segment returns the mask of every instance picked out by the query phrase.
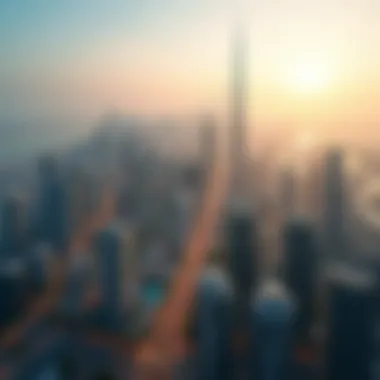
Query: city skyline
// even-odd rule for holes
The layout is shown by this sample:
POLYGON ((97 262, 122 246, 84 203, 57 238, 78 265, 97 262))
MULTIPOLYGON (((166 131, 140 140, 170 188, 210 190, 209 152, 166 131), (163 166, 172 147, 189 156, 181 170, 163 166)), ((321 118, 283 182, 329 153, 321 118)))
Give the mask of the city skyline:
MULTIPOLYGON (((113 107, 127 113, 150 115, 161 114, 186 114, 207 108, 224 117, 227 111, 231 40, 233 33, 233 7, 230 1, 197 1, 176 3, 168 0, 148 0, 137 5, 119 0, 108 2, 101 1, 65 2, 34 0, 26 4, 16 1, 4 1, 0 6, 0 19, 3 38, 0 42, 2 61, 0 68, 0 85, 1 113, 6 119, 41 120, 54 126, 59 130, 67 128, 71 133, 88 128, 88 123, 107 110, 113 107)), ((340 0, 331 5, 327 0, 316 4, 288 0, 284 2, 246 2, 244 20, 249 27, 250 97, 249 117, 259 131, 265 129, 275 135, 280 128, 309 129, 323 138, 335 134, 339 137, 345 134, 357 137, 364 126, 369 140, 377 135, 373 129, 379 122, 378 107, 380 72, 377 67, 380 60, 379 31, 376 27, 376 18, 380 5, 372 1, 340 0)))

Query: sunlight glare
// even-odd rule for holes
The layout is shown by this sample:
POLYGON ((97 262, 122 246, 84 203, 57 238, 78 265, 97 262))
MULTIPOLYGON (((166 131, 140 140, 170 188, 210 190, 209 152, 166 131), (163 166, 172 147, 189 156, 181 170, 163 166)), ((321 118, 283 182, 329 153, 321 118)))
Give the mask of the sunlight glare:
POLYGON ((289 80, 291 86, 293 90, 304 93, 310 93, 317 92, 323 89, 328 83, 328 74, 327 70, 325 66, 316 62, 311 62, 307 63, 304 63, 293 66, 291 71, 289 80))

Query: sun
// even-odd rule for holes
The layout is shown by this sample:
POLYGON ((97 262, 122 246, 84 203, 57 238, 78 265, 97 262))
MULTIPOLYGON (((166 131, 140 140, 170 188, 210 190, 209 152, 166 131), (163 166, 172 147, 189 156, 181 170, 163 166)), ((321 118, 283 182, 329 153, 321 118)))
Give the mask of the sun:
POLYGON ((329 74, 326 66, 320 63, 314 62, 305 62, 292 65, 290 72, 289 79, 289 83, 291 87, 294 91, 305 93, 315 93, 320 91, 326 87, 329 81, 329 74))

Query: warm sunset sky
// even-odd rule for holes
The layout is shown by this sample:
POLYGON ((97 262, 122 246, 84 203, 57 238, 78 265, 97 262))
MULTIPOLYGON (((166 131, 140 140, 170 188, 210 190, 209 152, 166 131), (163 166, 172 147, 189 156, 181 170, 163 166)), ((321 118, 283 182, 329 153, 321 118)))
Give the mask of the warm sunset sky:
MULTIPOLYGON (((0 114, 9 118, 18 117, 57 120, 66 117, 72 120, 89 120, 109 108, 117 107, 129 113, 162 114, 189 113, 204 109, 224 110, 227 95, 229 55, 233 16, 232 1, 215 0, 0 0, 0 114)), ((380 2, 376 0, 264 0, 251 0, 244 4, 244 16, 250 37, 250 109, 256 125, 303 126, 328 133, 339 125, 364 126, 367 131, 372 124, 380 124, 380 30, 378 23, 380 16, 380 2)))

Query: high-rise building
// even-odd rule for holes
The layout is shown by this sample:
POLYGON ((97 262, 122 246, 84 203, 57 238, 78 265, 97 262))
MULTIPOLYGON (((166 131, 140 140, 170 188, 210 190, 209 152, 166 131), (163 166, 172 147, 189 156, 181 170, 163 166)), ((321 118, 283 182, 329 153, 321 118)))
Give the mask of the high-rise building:
POLYGON ((196 300, 195 315, 195 329, 197 340, 196 350, 198 359, 197 364, 197 379, 206 380, 224 380, 233 379, 233 368, 231 346, 231 304, 233 293, 233 289, 228 277, 221 268, 215 267, 208 267, 205 271, 198 285, 196 300))
POLYGON ((368 380, 372 378, 371 373, 374 356, 375 308, 374 290, 376 281, 371 272, 343 263, 339 263, 329 268, 328 277, 329 281, 328 314, 328 324, 326 346, 325 379, 330 380, 350 380, 359 379, 368 380))
POLYGON ((295 297, 299 308, 295 327, 298 341, 305 343, 309 340, 316 306, 317 292, 317 272, 318 268, 317 255, 317 250, 313 227, 307 220, 299 219, 294 219, 287 222, 285 226, 283 240, 284 238, 283 261, 283 275, 286 285, 295 297))
POLYGON ((234 202, 228 211, 226 223, 226 240, 229 264, 228 263, 234 285, 240 294, 249 295, 257 279, 258 266, 257 247, 257 238, 255 228, 254 212, 249 204, 234 202))
POLYGON ((9 196, 4 202, 2 207, 1 226, 1 245, 2 255, 19 255, 25 247, 26 241, 26 230, 25 209, 20 199, 15 196, 9 196))
POLYGON ((68 213, 70 232, 75 232, 87 220, 96 207, 97 198, 97 188, 95 185, 95 180, 85 166, 78 163, 73 167, 69 168, 64 184, 66 188, 68 201, 68 213))
POLYGON ((37 222, 38 226, 38 239, 49 242, 57 252, 63 253, 65 251, 68 237, 69 217, 68 202, 66 189, 60 177, 58 169, 57 162, 51 157, 45 157, 40 161, 39 170, 39 178, 40 182, 39 191, 38 218, 37 222))
POLYGON ((246 61, 247 55, 247 46, 244 33, 240 25, 235 37, 233 44, 233 65, 232 104, 231 129, 229 138, 231 151, 231 176, 233 189, 239 192, 244 191, 247 173, 247 163, 249 152, 247 130, 247 117, 246 113, 247 103, 248 75, 247 68, 248 66, 246 61))
POLYGON ((95 236, 94 247, 97 256, 101 304, 100 311, 101 324, 106 328, 114 329, 118 329, 123 327, 126 310, 129 304, 133 302, 132 286, 133 272, 136 272, 134 252, 132 237, 121 222, 116 221, 102 230, 95 236))
POLYGON ((38 171, 40 179, 40 181, 43 181, 50 182, 57 178, 59 172, 57 159, 54 156, 49 155, 41 157, 38 163, 38 171))
POLYGON ((251 293, 256 283, 258 273, 257 228, 252 210, 245 204, 233 204, 225 222, 226 226, 225 234, 226 238, 227 263, 232 282, 235 289, 234 306, 234 325, 237 330, 236 334, 243 334, 249 326, 249 305, 251 293))
POLYGON ((325 254, 329 257, 334 256, 340 256, 346 251, 345 242, 344 226, 345 214, 345 194, 344 161, 343 152, 338 149, 327 151, 325 166, 324 193, 323 229, 325 254))
POLYGON ((284 285, 275 279, 269 279, 258 290, 253 300, 252 306, 252 328, 254 332, 254 339, 252 352, 251 369, 251 377, 260 380, 291 379, 294 323, 297 310, 297 305, 295 300, 291 296, 284 285))
POLYGON ((0 329, 15 321, 21 316, 27 301, 27 289, 25 281, 26 275, 26 269, 23 261, 19 258, 10 258, 5 260, 1 263, 0 274, 0 329))

